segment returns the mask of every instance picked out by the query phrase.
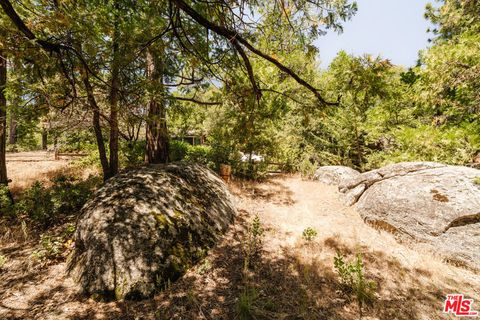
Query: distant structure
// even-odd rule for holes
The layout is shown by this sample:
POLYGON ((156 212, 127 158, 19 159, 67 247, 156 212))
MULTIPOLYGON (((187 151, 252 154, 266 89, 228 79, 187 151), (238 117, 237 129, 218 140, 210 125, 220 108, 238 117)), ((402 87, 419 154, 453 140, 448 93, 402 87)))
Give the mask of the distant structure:
POLYGON ((172 135, 171 139, 188 143, 193 146, 197 145, 201 145, 205 144, 206 139, 206 135, 203 133, 196 130, 189 130, 185 132, 173 135, 172 135))

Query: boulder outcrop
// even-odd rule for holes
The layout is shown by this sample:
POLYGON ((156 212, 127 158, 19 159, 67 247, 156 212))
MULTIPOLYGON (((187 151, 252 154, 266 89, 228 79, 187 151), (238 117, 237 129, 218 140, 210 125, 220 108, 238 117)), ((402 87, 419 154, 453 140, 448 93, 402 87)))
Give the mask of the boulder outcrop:
POLYGON ((344 181, 353 179, 360 175, 359 172, 351 168, 344 166, 320 166, 315 172, 314 176, 314 180, 317 180, 322 183, 330 185, 338 185, 344 183, 344 181))
POLYGON ((75 238, 75 249, 69 261, 69 272, 81 285, 85 292, 106 298, 133 299, 151 296, 157 290, 180 276, 193 264, 200 259, 217 240, 233 220, 236 212, 229 193, 223 181, 210 170, 202 166, 173 163, 166 165, 154 165, 137 169, 118 175, 107 182, 83 208, 78 220, 75 238))
POLYGON ((344 193, 344 197, 352 199, 351 204, 356 203, 356 209, 365 221, 370 224, 387 230, 401 237, 429 243, 441 254, 449 260, 468 265, 480 269, 480 186, 475 182, 480 175, 480 170, 459 166, 453 166, 430 162, 412 162, 395 164, 361 174, 340 184, 339 188, 340 192, 344 193))

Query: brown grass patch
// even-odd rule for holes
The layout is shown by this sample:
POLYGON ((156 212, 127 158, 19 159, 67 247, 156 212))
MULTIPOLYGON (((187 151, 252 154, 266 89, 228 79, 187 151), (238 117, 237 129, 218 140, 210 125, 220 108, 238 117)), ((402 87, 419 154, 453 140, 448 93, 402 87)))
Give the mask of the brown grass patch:
POLYGON ((25 152, 9 154, 7 156, 7 170, 8 178, 12 181, 9 185, 10 189, 14 196, 19 194, 30 186, 36 181, 40 181, 49 184, 50 179, 60 174, 65 174, 77 176, 81 178, 85 178, 91 174, 98 174, 97 170, 91 168, 85 169, 78 168, 71 165, 71 160, 66 159, 60 160, 54 160, 52 153, 41 151, 34 152, 25 152))

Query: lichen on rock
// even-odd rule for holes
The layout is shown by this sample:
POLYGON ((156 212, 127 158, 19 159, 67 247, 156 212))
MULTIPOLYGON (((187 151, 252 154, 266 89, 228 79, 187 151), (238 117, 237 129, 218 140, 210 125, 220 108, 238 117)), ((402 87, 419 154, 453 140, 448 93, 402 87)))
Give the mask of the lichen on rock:
POLYGON ((109 299, 125 299, 144 298, 150 296, 170 282, 182 275, 188 268, 201 258, 218 239, 232 221, 236 213, 230 194, 222 180, 210 170, 199 165, 173 163, 166 165, 154 165, 140 168, 118 175, 107 182, 83 208, 78 220, 75 238, 75 249, 69 261, 69 272, 80 284, 86 293, 93 294, 109 299))

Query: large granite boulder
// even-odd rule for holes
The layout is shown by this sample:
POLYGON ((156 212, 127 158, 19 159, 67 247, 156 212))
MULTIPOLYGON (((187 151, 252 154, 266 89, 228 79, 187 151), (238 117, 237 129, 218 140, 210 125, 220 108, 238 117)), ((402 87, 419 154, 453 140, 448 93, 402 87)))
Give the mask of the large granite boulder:
POLYGON ((159 165, 140 168, 118 175, 107 182, 84 207, 78 220, 75 238, 75 250, 69 262, 69 271, 80 284, 86 293, 109 299, 135 299, 151 296, 157 290, 179 277, 193 264, 201 258, 227 228, 232 221, 236 213, 230 194, 222 180, 210 170, 202 166, 172 163, 168 165, 159 165))
POLYGON ((343 183, 347 180, 353 179, 360 175, 359 172, 351 168, 344 166, 321 166, 316 170, 313 179, 325 184, 332 185, 338 185, 343 183))
POLYGON ((449 260, 458 262, 480 269, 480 186, 475 183, 475 179, 480 176, 480 170, 466 167, 447 165, 429 162, 413 162, 411 163, 399 163, 361 174, 355 178, 344 182, 340 187, 340 191, 347 196, 355 194, 356 209, 367 223, 390 231, 402 237, 428 243, 434 246, 435 250, 443 255, 449 260))

